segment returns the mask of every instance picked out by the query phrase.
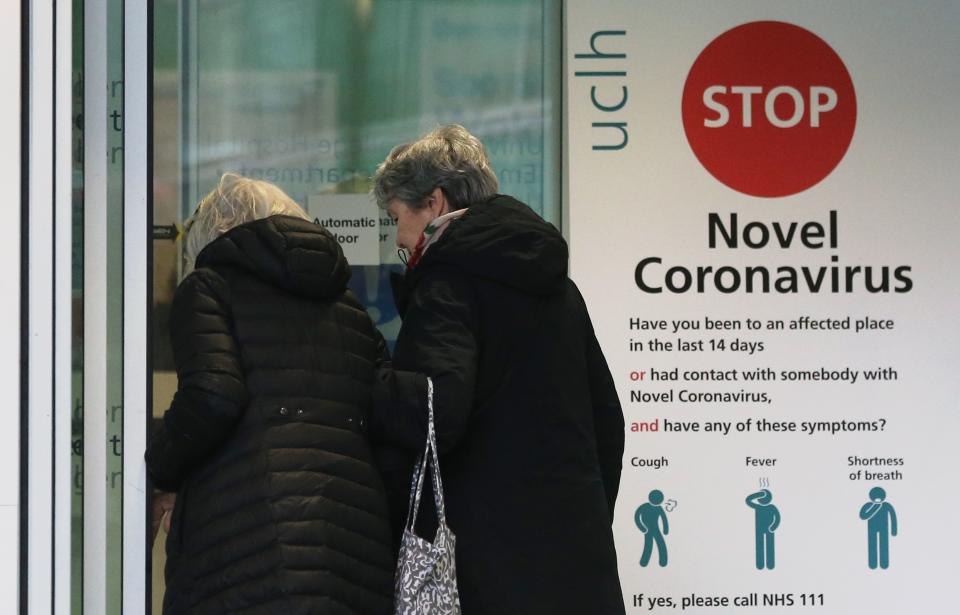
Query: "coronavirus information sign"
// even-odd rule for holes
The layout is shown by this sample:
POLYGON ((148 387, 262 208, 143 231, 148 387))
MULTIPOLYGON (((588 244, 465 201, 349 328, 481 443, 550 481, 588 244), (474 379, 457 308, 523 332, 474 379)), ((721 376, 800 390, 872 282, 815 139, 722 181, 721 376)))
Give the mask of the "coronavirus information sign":
POLYGON ((960 5, 953 3, 882 2, 603 2, 567 4, 567 196, 572 275, 583 291, 621 398, 626 420, 626 453, 614 527, 627 612, 766 613, 795 610, 828 614, 953 612, 960 539, 955 531, 960 492, 956 487, 960 346, 956 265, 960 262, 956 174, 960 128, 955 109, 960 96, 960 5))

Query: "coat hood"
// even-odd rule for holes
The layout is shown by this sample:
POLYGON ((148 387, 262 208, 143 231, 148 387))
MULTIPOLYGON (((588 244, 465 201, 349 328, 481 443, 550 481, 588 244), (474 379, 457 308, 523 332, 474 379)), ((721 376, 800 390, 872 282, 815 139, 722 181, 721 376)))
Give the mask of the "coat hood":
POLYGON ((350 277, 349 266, 338 243, 331 233, 317 223, 294 217, 278 215, 250 222, 231 229, 205 247, 196 258, 196 268, 226 266, 243 269, 261 279, 290 293, 313 298, 332 299, 342 294, 350 277))
POLYGON ((548 295, 560 292, 565 288, 568 269, 568 247, 560 232, 526 205, 509 196, 497 195, 487 201, 471 206, 466 214, 451 223, 437 243, 428 250, 413 273, 441 264, 452 265, 472 275, 493 280, 534 295, 548 295))

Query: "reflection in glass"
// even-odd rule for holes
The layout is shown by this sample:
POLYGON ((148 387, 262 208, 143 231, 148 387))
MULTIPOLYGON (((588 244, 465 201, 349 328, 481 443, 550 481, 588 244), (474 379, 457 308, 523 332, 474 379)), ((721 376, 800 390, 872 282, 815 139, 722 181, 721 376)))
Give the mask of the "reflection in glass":
MULTIPOLYGON (((107 7, 107 217, 107 425, 106 478, 107 483, 106 522, 106 615, 118 615, 122 612, 123 512, 123 354, 125 350, 123 346, 123 178, 124 168, 123 145, 124 59, 123 52, 123 0, 109 0, 107 7)), ((87 203, 87 207, 103 206, 95 203, 87 203)), ((143 349, 129 349, 137 353, 143 349)))

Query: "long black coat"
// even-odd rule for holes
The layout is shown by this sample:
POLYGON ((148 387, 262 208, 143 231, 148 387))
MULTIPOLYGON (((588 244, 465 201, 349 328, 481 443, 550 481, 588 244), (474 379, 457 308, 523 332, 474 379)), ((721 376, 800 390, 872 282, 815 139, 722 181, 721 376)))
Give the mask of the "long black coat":
MULTIPOLYGON (((434 378, 436 422, 449 523, 457 538, 456 555, 461 601, 465 615, 604 615, 624 613, 611 525, 620 476, 624 441, 624 419, 616 391, 580 293, 567 276, 567 246, 560 234, 523 204, 503 195, 476 205, 448 227, 415 268, 407 272, 397 291, 403 321, 390 372, 383 372, 371 420, 371 437, 378 443, 403 447, 412 454, 422 450, 425 436, 424 374, 434 378)), ((403 526, 410 478, 409 466, 385 465, 395 531, 403 526)))
POLYGON ((161 430, 152 437, 146 455, 148 471, 156 487, 178 493, 167 548, 165 614, 385 614, 391 610, 393 563, 386 497, 365 432, 375 372, 383 351, 382 340, 365 311, 346 289, 350 271, 334 238, 318 225, 291 217, 277 216, 235 227, 205 248, 197 258, 196 269, 177 289, 170 320, 179 387, 161 430))

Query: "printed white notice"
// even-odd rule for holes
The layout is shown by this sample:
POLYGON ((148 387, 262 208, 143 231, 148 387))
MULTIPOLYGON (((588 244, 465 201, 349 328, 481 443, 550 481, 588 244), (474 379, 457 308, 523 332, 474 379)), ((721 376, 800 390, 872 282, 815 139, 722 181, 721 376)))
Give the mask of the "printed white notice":
POLYGON ((369 194, 323 194, 310 196, 308 200, 308 213, 319 223, 332 233, 340 244, 346 258, 350 265, 380 265, 380 212, 369 194))
POLYGON ((627 422, 624 468, 614 525, 627 612, 776 613, 786 610, 840 615, 960 612, 953 591, 960 568, 958 461, 960 336, 957 284, 960 259, 958 191, 960 70, 960 3, 742 1, 689 3, 672 1, 567 3, 568 188, 572 275, 583 291, 621 397, 627 422))

